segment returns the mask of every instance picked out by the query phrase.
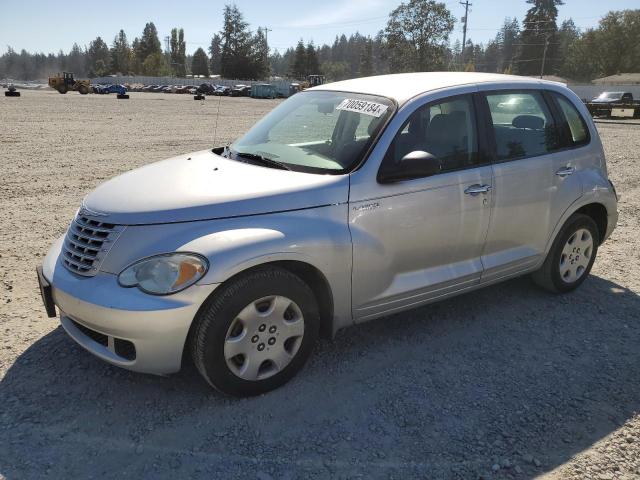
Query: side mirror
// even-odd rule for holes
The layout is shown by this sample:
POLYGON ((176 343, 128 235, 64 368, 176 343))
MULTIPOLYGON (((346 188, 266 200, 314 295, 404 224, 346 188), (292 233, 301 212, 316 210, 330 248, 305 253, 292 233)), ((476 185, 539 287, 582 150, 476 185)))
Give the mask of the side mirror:
POLYGON ((381 183, 392 183, 400 181, 426 177, 440 173, 442 168, 440 160, 430 153, 418 150, 409 153, 402 158, 399 163, 380 171, 378 175, 378 181, 381 183))

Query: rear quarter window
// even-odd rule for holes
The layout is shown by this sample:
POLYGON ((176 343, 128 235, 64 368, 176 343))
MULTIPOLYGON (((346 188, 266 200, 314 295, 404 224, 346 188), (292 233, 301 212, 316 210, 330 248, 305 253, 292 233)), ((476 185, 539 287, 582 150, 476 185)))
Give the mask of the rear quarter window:
POLYGON ((569 129, 572 145, 570 146, 578 146, 587 144, 590 140, 589 133, 586 123, 581 115, 576 108, 567 98, 560 94, 554 92, 554 96, 560 108, 560 110, 569 129))

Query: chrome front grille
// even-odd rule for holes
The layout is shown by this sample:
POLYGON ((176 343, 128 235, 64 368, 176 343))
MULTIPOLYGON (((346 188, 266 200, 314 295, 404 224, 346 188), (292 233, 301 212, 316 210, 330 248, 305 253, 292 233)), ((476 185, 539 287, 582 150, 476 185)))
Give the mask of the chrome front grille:
POLYGON ((85 276, 92 276, 96 274, 103 259, 121 232, 125 227, 105 222, 101 219, 83 215, 77 215, 72 222, 67 232, 62 253, 62 259, 65 266, 72 272, 85 276))

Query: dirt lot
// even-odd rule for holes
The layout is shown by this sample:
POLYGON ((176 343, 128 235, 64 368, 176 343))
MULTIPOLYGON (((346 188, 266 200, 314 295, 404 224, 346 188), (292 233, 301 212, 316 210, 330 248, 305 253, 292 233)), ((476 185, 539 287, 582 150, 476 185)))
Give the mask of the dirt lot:
MULTIPOLYGON (((84 194, 110 176, 155 160, 212 146, 218 100, 194 101, 189 95, 133 94, 128 102, 109 96, 26 92, 18 99, 0 97, 0 323, 0 478, 255 478, 259 479, 354 478, 568 478, 623 479, 640 478, 640 145, 640 126, 599 125, 613 180, 622 196, 619 227, 600 251, 592 275, 577 293, 555 297, 537 289, 525 278, 341 332, 333 342, 323 341, 302 373, 284 388, 262 397, 241 400, 224 397, 207 388, 192 368, 168 378, 134 374, 102 363, 73 343, 55 320, 46 318, 36 289, 35 269, 51 242, 65 230, 84 194)), ((277 103, 273 101, 221 98, 218 142, 231 141, 277 103)))

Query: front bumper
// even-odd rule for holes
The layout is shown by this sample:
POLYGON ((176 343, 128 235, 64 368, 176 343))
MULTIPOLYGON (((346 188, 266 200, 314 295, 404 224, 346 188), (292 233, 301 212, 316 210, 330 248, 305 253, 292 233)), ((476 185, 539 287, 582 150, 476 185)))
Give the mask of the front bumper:
POLYGON ((65 330, 78 344, 105 361, 134 371, 156 374, 169 374, 180 370, 183 350, 190 326, 200 306, 215 289, 218 284, 194 285, 179 293, 168 296, 154 296, 146 294, 135 288, 123 288, 118 284, 116 275, 100 272, 93 277, 81 277, 67 270, 59 260, 59 250, 57 241, 45 259, 43 266, 43 275, 50 284, 54 302, 60 311, 60 321, 65 330), (128 342, 133 345, 133 356, 130 348, 122 349, 123 345, 131 347, 128 342))

